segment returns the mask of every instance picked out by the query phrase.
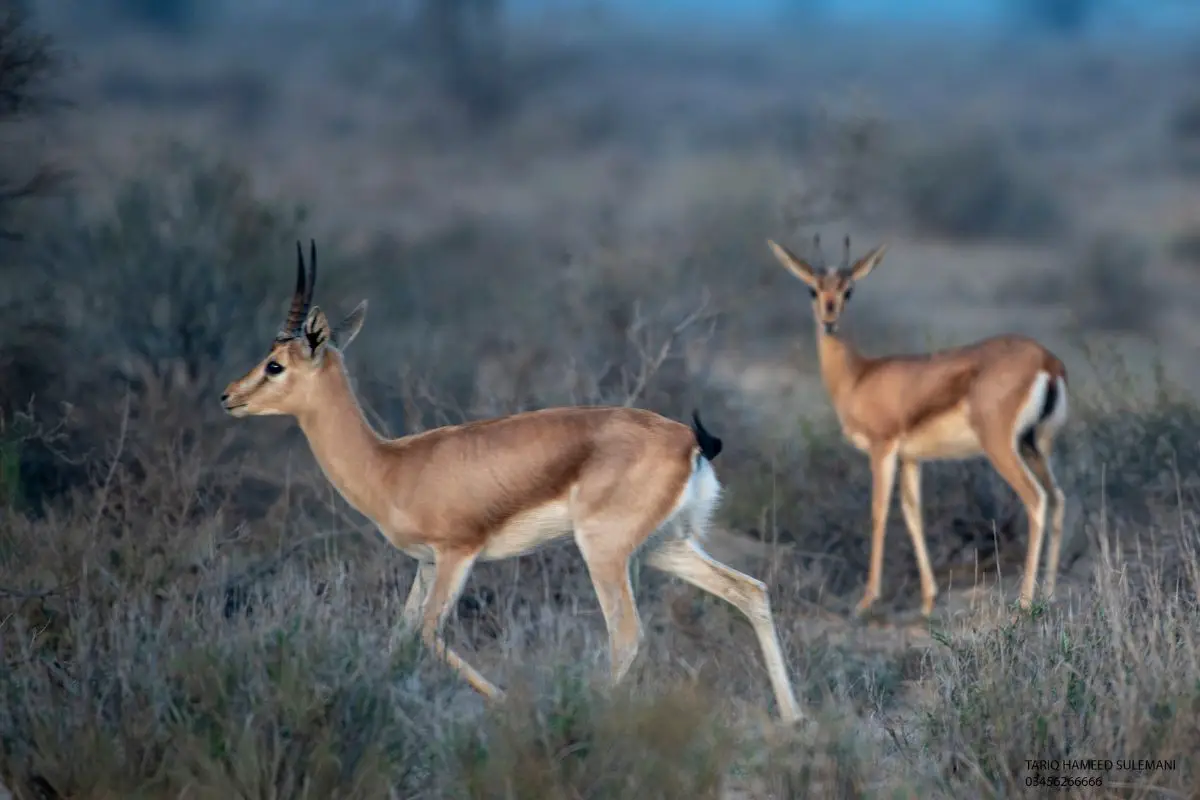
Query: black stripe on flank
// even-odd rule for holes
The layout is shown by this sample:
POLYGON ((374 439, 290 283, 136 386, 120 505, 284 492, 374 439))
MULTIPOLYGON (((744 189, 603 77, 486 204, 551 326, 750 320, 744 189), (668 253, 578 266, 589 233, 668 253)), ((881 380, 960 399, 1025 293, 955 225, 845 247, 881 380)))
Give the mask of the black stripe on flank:
POLYGON ((1020 448, 1027 448, 1038 453, 1034 435, 1038 427, 1054 413, 1059 401, 1058 379, 1050 376, 1042 406, 1037 420, 1022 433, 1019 439, 1020 448))

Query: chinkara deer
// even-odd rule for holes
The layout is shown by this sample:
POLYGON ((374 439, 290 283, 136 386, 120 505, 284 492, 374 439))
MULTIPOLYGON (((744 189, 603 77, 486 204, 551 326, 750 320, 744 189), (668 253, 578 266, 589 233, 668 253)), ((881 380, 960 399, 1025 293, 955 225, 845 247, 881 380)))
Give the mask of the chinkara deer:
POLYGON ((1029 521, 1029 537, 1019 607, 1030 608, 1048 512, 1050 531, 1043 590, 1046 597, 1054 594, 1063 530, 1065 500, 1051 467, 1052 446, 1068 415, 1067 376, 1063 362, 1035 340, 1019 335, 998 335, 966 345, 917 355, 865 356, 838 334, 838 323, 857 282, 867 277, 881 262, 886 248, 882 244, 850 264, 850 238, 846 236, 842 265, 830 268, 823 262, 819 234, 813 237, 813 260, 808 262, 770 239, 767 244, 784 267, 809 287, 817 329, 817 343, 821 377, 847 440, 869 456, 873 481, 871 550, 866 590, 855 611, 863 615, 880 596, 886 521, 896 476, 899 472, 901 511, 916 554, 921 583, 923 616, 931 615, 937 593, 924 534, 921 506, 920 464, 930 460, 958 460, 985 456, 1023 502, 1029 521))
POLYGON ((482 695, 496 700, 504 694, 446 644, 442 630, 474 563, 520 556, 541 545, 572 535, 585 561, 607 628, 612 683, 621 681, 637 654, 643 632, 630 581, 630 560, 637 554, 650 566, 728 601, 748 618, 757 636, 782 718, 791 722, 803 717, 793 693, 764 584, 708 556, 701 542, 722 489, 711 463, 722 450, 722 441, 705 430, 695 413, 690 427, 646 410, 622 407, 559 407, 443 427, 394 439, 383 438, 369 425, 356 398, 342 355, 364 324, 366 301, 335 326, 312 301, 317 269, 315 242, 307 275, 299 243, 296 282, 290 309, 265 358, 243 377, 229 384, 220 400, 225 411, 234 417, 284 415, 295 417, 327 479, 350 505, 370 520, 391 544, 420 562, 402 613, 404 626, 419 630, 425 644, 482 695))

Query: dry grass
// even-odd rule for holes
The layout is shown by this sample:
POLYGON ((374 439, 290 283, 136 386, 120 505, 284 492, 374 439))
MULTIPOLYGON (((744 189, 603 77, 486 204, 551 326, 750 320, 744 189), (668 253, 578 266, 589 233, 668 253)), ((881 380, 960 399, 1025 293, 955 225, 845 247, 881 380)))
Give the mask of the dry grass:
MULTIPOLYGON (((1188 498, 1136 525, 1098 501, 1086 517, 1096 547, 1063 578, 1065 599, 1011 625, 997 588, 945 594, 938 619, 929 630, 857 629, 811 601, 803 559, 787 552, 751 566, 769 577, 784 641, 813 724, 797 732, 778 731, 767 718, 765 678, 749 633, 734 612, 704 600, 684 621, 658 582, 639 586, 648 628, 647 649, 630 685, 612 693, 603 688, 603 629, 575 557, 566 551, 481 570, 460 607, 456 634, 480 663, 514 687, 507 703, 491 710, 396 629, 412 565, 344 522, 328 528, 313 501, 323 492, 300 481, 278 496, 259 520, 245 523, 227 494, 248 476, 177 449, 146 454, 160 469, 149 477, 129 458, 39 519, 6 511, 0 562, 4 572, 0 731, 5 779, 19 797, 572 797, 885 796, 1035 796, 1026 779, 1059 773, 1104 781, 1103 797, 1187 796, 1196 778, 1190 757, 1200 745, 1200 627, 1198 535, 1188 498), (1170 759, 1173 769, 1031 770, 1025 760, 1170 759)), ((888 568, 893 587, 905 558, 893 558, 888 568)))

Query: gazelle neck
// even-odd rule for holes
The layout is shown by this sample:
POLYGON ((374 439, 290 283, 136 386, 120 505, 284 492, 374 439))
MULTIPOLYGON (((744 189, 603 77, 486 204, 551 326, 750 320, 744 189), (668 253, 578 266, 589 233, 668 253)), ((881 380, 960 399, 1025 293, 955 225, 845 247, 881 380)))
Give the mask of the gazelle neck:
POLYGON ((817 339, 819 363, 823 382, 835 406, 855 384, 859 376, 865 359, 851 344, 843 339, 836 333, 828 333, 819 321, 817 327, 817 339))
POLYGON ((354 393, 340 353, 330 347, 325 353, 320 378, 313 387, 309 409, 297 416, 297 420, 322 471, 346 501, 361 513, 377 521, 380 511, 372 507, 386 495, 382 490, 385 440, 370 426, 354 393))

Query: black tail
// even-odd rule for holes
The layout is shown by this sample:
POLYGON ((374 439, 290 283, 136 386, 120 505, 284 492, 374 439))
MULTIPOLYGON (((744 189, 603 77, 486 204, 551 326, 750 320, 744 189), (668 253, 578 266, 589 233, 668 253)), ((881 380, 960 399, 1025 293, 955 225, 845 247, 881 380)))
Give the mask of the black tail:
POLYGON ((698 411, 693 410, 692 418, 693 422, 692 427, 697 443, 704 458, 711 462, 719 455, 722 450, 723 444, 721 439, 709 433, 702 424, 698 415, 698 411))

